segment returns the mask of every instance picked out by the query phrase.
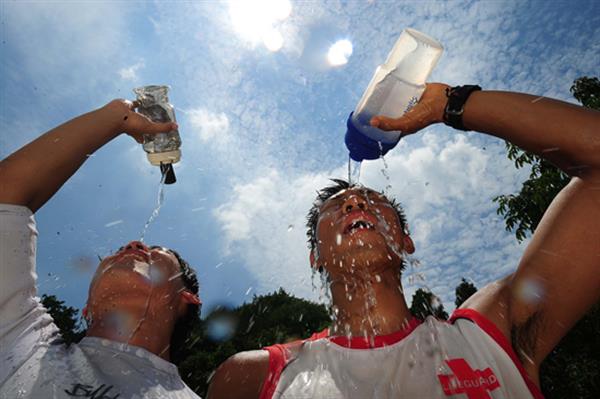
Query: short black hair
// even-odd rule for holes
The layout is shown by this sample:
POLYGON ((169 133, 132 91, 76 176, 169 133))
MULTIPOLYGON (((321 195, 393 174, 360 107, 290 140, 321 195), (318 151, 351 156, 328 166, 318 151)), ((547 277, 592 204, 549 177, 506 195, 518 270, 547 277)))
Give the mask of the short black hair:
MULTIPOLYGON (((341 179, 330 179, 334 184, 325 187, 318 191, 317 192, 317 196, 310 209, 307 216, 307 221, 306 225, 307 229, 306 233, 308 238, 308 245, 311 250, 315 250, 317 245, 317 239, 316 235, 317 225, 320 214, 320 207, 331 197, 344 190, 354 187, 362 187, 357 185, 351 185, 348 181, 341 179)), ((381 195, 385 198, 396 211, 401 227, 406 234, 409 234, 407 220, 402 206, 393 198, 391 199, 382 192, 378 192, 381 195)), ((377 191, 365 187, 365 189, 376 193, 377 191)))
MULTIPOLYGON (((200 325, 200 305, 194 304, 188 304, 187 311, 185 315, 176 321, 171 337, 170 344, 170 362, 177 364, 184 359, 187 353, 187 349, 186 345, 191 337, 194 327, 200 325)), ((196 295, 199 293, 199 285, 196 273, 189 263, 182 258, 176 250, 164 248, 168 252, 173 254, 178 259, 182 274, 180 275, 186 289, 196 295)))

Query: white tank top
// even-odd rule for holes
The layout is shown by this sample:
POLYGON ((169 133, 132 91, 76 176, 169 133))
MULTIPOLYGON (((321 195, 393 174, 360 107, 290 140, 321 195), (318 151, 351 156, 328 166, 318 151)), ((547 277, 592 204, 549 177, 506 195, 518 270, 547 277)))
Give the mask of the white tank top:
POLYGON ((304 341, 264 348, 269 352, 269 373, 263 385, 260 399, 320 398, 325 399, 443 398, 460 399, 508 399, 543 398, 539 389, 531 382, 508 341, 496 326, 474 310, 458 309, 448 323, 429 317, 423 323, 414 318, 405 329, 389 335, 376 337, 370 341, 363 338, 329 337, 327 330, 304 341))

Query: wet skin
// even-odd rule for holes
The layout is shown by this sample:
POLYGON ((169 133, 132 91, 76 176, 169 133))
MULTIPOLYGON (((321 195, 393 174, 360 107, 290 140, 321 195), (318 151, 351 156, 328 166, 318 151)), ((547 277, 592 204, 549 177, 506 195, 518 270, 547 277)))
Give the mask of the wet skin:
POLYGON ((88 302, 84 310, 84 316, 92 321, 88 331, 88 336, 102 337, 143 347, 168 359, 168 342, 175 322, 186 313, 188 304, 200 304, 198 297, 185 289, 181 274, 181 267, 177 258, 167 249, 160 247, 148 247, 140 241, 133 241, 119 249, 115 254, 104 258, 98 267, 90 286, 88 302))
POLYGON ((101 301, 109 296, 116 295, 120 296, 129 293, 137 293, 146 295, 152 290, 158 289, 177 292, 183 285, 181 281, 178 282, 176 278, 170 281, 167 280, 181 272, 180 266, 176 257, 166 249, 159 247, 150 248, 138 241, 132 241, 119 249, 115 254, 105 257, 99 265, 90 285, 89 297, 91 302, 101 301))
POLYGON ((397 269, 404 252, 411 253, 415 250, 412 241, 403 230, 396 211, 386 198, 374 191, 361 187, 353 187, 342 191, 329 199, 321 206, 317 227, 317 250, 313 252, 313 266, 323 267, 334 280, 341 276, 357 278, 356 273, 378 274, 389 268, 397 269))

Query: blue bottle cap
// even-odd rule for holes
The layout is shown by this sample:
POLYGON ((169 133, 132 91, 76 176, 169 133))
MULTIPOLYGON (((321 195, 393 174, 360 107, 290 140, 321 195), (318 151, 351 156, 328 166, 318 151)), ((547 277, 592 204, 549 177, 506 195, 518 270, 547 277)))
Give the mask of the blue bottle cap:
POLYGON ((371 160, 380 158, 381 156, 385 154, 397 144, 395 143, 381 143, 366 136, 357 128, 352 120, 353 113, 351 113, 348 118, 347 123, 347 131, 345 137, 345 143, 349 151, 350 157, 355 161, 360 162, 365 159, 371 160))

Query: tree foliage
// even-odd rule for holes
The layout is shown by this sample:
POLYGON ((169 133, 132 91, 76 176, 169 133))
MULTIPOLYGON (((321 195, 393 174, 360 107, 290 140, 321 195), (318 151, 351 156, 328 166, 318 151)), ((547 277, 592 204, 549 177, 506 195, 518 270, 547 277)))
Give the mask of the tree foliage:
POLYGON ((43 294, 41 298, 41 302, 53 319, 60 331, 63 339, 66 344, 77 343, 85 336, 85 329, 83 328, 78 320, 77 315, 79 313, 78 309, 69 306, 65 306, 64 301, 60 301, 56 296, 43 294))
POLYGON ((576 80, 570 89, 573 96, 584 106, 596 110, 600 110, 600 80, 596 77, 591 78, 587 77, 581 77, 576 80))
POLYGON ((413 295, 412 302, 410 308, 410 312, 419 319, 424 320, 427 316, 431 315, 439 319, 446 320, 448 319, 448 315, 445 311, 442 303, 436 295, 429 291, 421 288, 418 288, 413 295))
POLYGON ((468 298, 474 294, 477 290, 476 286, 462 277, 461 283, 456 287, 455 292, 455 305, 458 309, 468 298))
MULTIPOLYGON (((600 303, 597 303, 574 327, 561 341, 541 365, 540 378, 542 390, 547 399, 572 398, 600 398, 600 303)), ((497 213, 505 218, 506 230, 515 232, 517 240, 521 241, 534 232, 547 208, 560 190, 568 184, 570 177, 549 162, 538 156, 527 152, 507 142, 508 158, 514 161, 516 167, 520 168, 526 165, 531 165, 531 172, 528 180, 524 182, 519 194, 501 195, 493 200, 498 203, 497 213)), ((570 90, 574 97, 588 108, 600 110, 600 82, 598 78, 582 77, 574 81, 570 90)))
POLYGON ((600 303, 597 303, 574 327, 560 342, 541 365, 540 376, 542 391, 547 399, 557 399, 561 398, 584 399, 600 398, 600 303))

